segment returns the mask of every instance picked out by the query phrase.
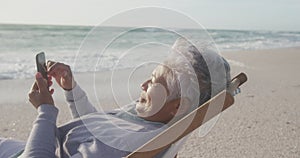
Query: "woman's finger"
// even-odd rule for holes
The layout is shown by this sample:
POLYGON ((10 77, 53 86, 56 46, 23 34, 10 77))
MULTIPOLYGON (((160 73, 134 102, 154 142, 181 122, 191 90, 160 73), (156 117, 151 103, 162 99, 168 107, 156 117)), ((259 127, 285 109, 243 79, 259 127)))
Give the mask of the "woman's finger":
POLYGON ((48 92, 52 95, 54 93, 54 89, 52 89, 48 92))
POLYGON ((48 80, 48 87, 52 86, 53 84, 53 82, 48 80))
POLYGON ((48 85, 47 85, 45 80, 42 76, 41 73, 38 72, 36 75, 36 80, 37 86, 39 90, 41 93, 48 92, 48 85))
POLYGON ((38 87, 36 82, 34 82, 31 87, 30 92, 33 92, 38 90, 38 87))
POLYGON ((47 66, 48 75, 49 73, 51 75, 52 72, 56 69, 57 65, 59 65, 58 62, 56 62, 48 61, 47 66))
POLYGON ((56 62, 49 60, 47 62, 47 68, 51 67, 52 66, 57 63, 58 62, 56 62))
POLYGON ((48 75, 46 76, 48 76, 48 80, 51 81, 52 80, 52 76, 48 75))

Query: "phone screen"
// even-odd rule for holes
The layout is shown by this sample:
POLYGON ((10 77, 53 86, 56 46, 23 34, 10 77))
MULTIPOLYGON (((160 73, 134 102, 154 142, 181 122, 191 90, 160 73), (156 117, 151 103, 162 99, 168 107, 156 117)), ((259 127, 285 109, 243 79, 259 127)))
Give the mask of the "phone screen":
POLYGON ((48 77, 47 76, 47 71, 46 64, 45 53, 43 52, 39 53, 36 55, 36 61, 37 71, 41 73, 44 79, 45 77, 46 81, 48 77))

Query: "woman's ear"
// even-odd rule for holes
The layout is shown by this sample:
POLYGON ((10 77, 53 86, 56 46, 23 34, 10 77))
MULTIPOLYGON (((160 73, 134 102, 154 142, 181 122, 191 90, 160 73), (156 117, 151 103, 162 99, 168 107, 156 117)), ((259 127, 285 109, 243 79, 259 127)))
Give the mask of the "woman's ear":
POLYGON ((186 101, 185 100, 187 99, 183 99, 179 98, 177 99, 176 99, 170 102, 170 106, 168 107, 170 107, 171 115, 176 116, 174 115, 179 116, 185 114, 189 109, 190 108, 189 103, 188 105, 186 101))

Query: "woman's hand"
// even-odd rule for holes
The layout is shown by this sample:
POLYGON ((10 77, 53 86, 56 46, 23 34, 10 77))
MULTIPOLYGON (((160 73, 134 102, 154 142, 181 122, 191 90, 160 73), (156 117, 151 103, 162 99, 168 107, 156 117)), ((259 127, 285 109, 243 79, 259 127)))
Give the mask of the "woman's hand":
POLYGON ((43 104, 47 104, 54 105, 54 102, 51 94, 52 92, 53 93, 51 89, 51 92, 48 89, 47 80, 46 80, 42 77, 41 73, 38 72, 36 75, 36 80, 32 87, 30 92, 29 93, 29 100, 36 109, 41 105, 43 104))
POLYGON ((52 77, 54 77, 59 86, 63 88, 65 90, 72 90, 75 86, 76 84, 71 71, 70 66, 62 63, 50 61, 48 61, 47 64, 48 75, 49 75, 52 77))

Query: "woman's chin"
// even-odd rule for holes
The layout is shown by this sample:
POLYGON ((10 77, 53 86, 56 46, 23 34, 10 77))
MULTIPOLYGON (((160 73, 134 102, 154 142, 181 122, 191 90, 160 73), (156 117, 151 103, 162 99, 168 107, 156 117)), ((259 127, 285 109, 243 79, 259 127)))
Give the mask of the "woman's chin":
POLYGON ((146 105, 139 103, 137 103, 136 106, 135 110, 136 110, 138 116, 144 118, 149 117, 149 111, 148 113, 149 109, 146 105))

